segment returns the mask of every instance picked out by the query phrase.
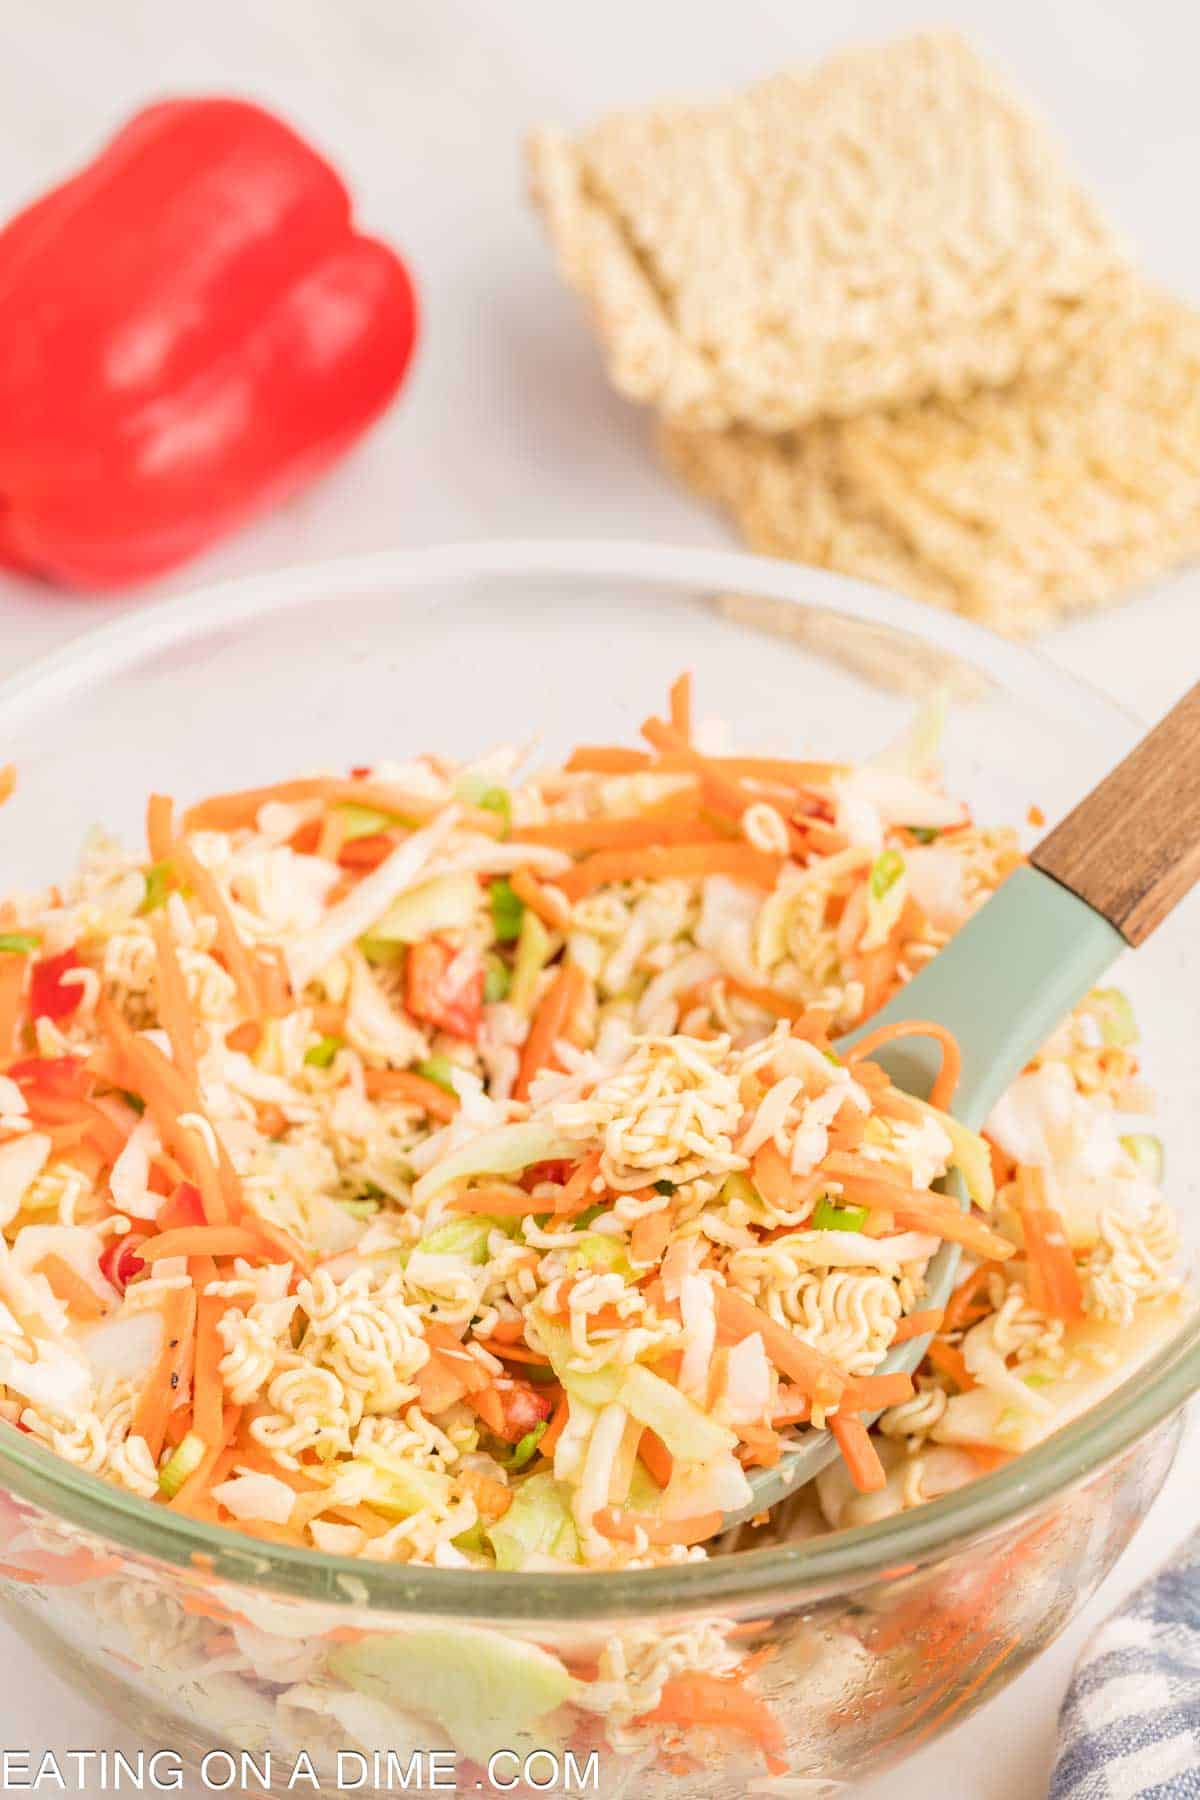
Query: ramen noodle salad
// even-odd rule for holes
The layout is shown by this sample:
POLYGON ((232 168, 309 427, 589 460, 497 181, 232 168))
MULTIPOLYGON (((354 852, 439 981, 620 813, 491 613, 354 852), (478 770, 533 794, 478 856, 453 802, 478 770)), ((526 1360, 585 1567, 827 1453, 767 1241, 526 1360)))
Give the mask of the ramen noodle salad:
MULTIPOLYGON (((1005 1464, 1112 1387, 1183 1306, 1175 1223, 1160 1191, 1159 1143, 1127 1120, 1147 1110, 1128 1002, 1098 989, 1063 1024, 976 1136, 951 1118, 958 1047, 943 1033, 941 1073, 927 1102, 899 1093, 869 1055, 875 1036, 841 1057, 830 1041, 875 1012, 1021 861, 1016 832, 980 822, 940 784, 932 713, 897 747, 859 765, 704 752, 684 677, 638 748, 583 745, 561 767, 524 773, 525 752, 508 746, 466 767, 440 754, 206 798, 182 810, 157 794, 147 804, 145 851, 93 834, 75 873, 42 893, 10 897, 0 914, 0 1423, 151 1504, 258 1539, 356 1559, 497 1570, 619 1569, 702 1559, 796 1431, 830 1432, 840 1453, 805 1499, 835 1529, 915 1506, 1005 1464), (925 1302, 925 1269, 945 1240, 962 1245, 961 1280, 943 1312, 925 1302), (916 1378, 877 1370, 890 1346, 933 1334, 916 1378), (952 1170, 966 1187, 967 1210, 939 1186, 952 1170)), ((605 1712, 607 1727, 704 1718, 703 1681, 722 1683, 721 1720, 767 1747, 772 1728, 742 1681, 728 1631, 614 1637, 578 1705, 605 1712)), ((204 1621, 162 1610, 130 1580, 110 1597, 163 1659, 204 1621)), ((259 1631, 242 1652, 303 1711, 309 1660, 259 1631)), ((338 1651, 355 1688, 354 1645, 338 1651)))

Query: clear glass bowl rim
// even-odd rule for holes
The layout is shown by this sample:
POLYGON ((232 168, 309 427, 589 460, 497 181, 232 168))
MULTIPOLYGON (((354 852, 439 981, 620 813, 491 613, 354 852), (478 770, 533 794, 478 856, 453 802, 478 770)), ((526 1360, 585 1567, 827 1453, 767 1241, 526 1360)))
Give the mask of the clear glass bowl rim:
MULTIPOLYGON (((0 1483, 63 1520, 184 1570, 314 1602, 357 1609, 508 1622, 689 1612, 864 1585, 1004 1527, 1098 1470, 1178 1410, 1200 1385, 1200 1315, 1195 1315, 1166 1348, 1096 1407, 1008 1466, 944 1498, 890 1519, 800 1543, 663 1569, 617 1573, 533 1574, 445 1570, 367 1562, 256 1541, 229 1529, 176 1516, 66 1462, 28 1437, 9 1431, 0 1436, 0 1483)), ((1115 758, 1133 738, 1136 724, 1125 710, 1028 647, 1001 639, 967 621, 840 575, 748 554, 617 541, 498 540, 377 553, 221 582, 137 611, 85 635, 0 682, 0 729, 17 726, 26 711, 41 711, 138 658, 251 616, 286 610, 335 586, 345 593, 489 577, 606 578, 712 592, 734 591, 805 606, 900 631, 976 666, 1030 700, 1110 735, 1115 758)))

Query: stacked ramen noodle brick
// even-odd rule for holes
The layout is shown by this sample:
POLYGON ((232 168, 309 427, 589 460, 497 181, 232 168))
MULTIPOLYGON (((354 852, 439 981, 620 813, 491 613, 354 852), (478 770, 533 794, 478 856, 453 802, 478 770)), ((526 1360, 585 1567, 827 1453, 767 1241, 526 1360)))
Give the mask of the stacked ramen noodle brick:
POLYGON ((687 480, 730 512, 753 548, 877 581, 1016 634, 1115 597, 1195 552, 1200 542, 1200 320, 1135 274, 1097 211, 1065 170, 1053 141, 957 37, 930 33, 883 48, 845 52, 814 71, 779 76, 724 102, 668 105, 605 119, 573 140, 547 129, 529 144, 533 186, 566 280, 587 299, 617 388, 661 413, 664 454, 687 480))

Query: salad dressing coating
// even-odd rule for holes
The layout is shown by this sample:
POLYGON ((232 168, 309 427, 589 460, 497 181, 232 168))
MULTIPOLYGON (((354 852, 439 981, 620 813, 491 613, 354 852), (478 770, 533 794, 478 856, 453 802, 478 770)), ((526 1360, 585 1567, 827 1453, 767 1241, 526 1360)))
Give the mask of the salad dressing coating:
POLYGON ((205 799, 184 811, 154 796, 142 854, 95 834, 63 885, 4 903, 0 927, 0 1416, 69 1460, 157 1504, 264 1539, 365 1558, 509 1569, 635 1566, 700 1557, 797 1429, 831 1430, 842 1455, 816 1485, 825 1522, 835 1527, 922 1502, 1019 1453, 1112 1385, 1180 1302, 1175 1224, 1160 1194, 1157 1140, 1122 1129, 1121 1110, 1144 1110, 1128 1004, 1112 989, 1092 994, 1002 1099, 982 1140, 953 1122, 954 1043, 929 1104, 897 1092, 861 1048, 842 1060, 830 1040, 877 1009, 1021 860, 1015 832, 979 824, 940 784, 932 716, 901 749, 860 765, 707 754, 698 747, 688 678, 634 748, 585 744, 557 768, 522 776, 515 749, 463 767, 440 755, 205 799), (943 1317, 924 1304, 925 1268, 945 1239, 964 1246, 963 1278, 943 1317), (937 1331, 917 1378, 875 1371, 892 1344, 937 1331), (956 1167, 973 1202, 966 1214, 937 1185, 956 1167))

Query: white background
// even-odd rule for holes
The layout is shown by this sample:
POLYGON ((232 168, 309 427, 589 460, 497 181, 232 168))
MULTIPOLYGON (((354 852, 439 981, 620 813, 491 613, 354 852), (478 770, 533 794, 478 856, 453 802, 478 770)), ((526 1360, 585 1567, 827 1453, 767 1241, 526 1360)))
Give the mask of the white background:
MULTIPOLYGON (((490 535, 614 535, 721 545, 728 536, 654 465, 646 422, 611 396, 573 302, 561 293, 525 197, 519 141, 535 122, 581 123, 603 110, 665 95, 714 92, 855 38, 883 37, 921 25, 930 15, 900 0, 826 7, 770 0, 354 0, 0 0, 0 217, 87 154, 130 109, 166 91, 240 91, 278 106, 334 156, 357 193, 365 221, 408 253, 422 293, 424 341, 404 398, 366 447, 317 491, 151 591, 158 596, 214 577, 375 547, 490 535)), ((1153 274, 1200 302, 1200 239, 1194 221, 1200 142, 1194 28, 1176 3, 942 1, 932 16, 953 22, 1004 61, 1056 124, 1080 168, 1153 274)), ((1046 1791, 1057 1705, 1086 1630, 1189 1529, 1200 1484, 1200 1433, 1192 1432, 1165 1493, 1120 1568, 1061 1643, 975 1718, 868 1791, 871 1800, 923 1800, 931 1793, 980 1800, 1036 1800, 1046 1791)), ((1115 612, 1052 632, 1044 646, 1064 664, 1153 718, 1200 672, 1199 577, 1187 573, 1115 612)), ((0 1745, 64 1750, 107 1743, 106 1724, 28 1660, 28 1653, 0 1629, 0 1745)), ((137 601, 68 597, 0 576, 0 654, 7 669, 137 601)))

